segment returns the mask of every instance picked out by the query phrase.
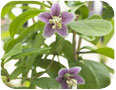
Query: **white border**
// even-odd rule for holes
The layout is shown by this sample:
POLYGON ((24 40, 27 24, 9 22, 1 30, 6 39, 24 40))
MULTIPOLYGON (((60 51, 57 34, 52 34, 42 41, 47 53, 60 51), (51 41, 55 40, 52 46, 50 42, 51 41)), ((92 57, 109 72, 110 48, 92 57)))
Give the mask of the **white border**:
MULTIPOLYGON (((104 90, 115 90, 116 88, 115 85, 116 85, 116 74, 114 74, 114 77, 112 83, 108 87, 104 88, 104 90)), ((116 12, 116 5, 115 4, 116 4, 116 2, 115 2, 116 0, 102 0, 103 1, 107 2, 108 3, 112 6, 113 9, 115 14, 116 14, 115 12, 116 12)), ((12 88, 10 88, 3 83, 0 77, 0 90, 4 90, 4 89, 11 90, 12 88)), ((13 0, 2 0, 0 1, 0 12, 2 10, 2 8, 4 5, 7 4, 9 1, 13 1, 13 0)), ((67 1, 77 1, 77 0, 67 0, 67 1)), ((1 28, 0 28, 0 38, 1 38, 1 28)), ((60 1, 60 0, 51 0, 51 1, 60 1)), ((114 46, 116 46, 116 44, 114 40, 114 46)), ((115 71, 116 71, 116 63, 115 63, 115 71)), ((21 0, 14 0, 14 1, 21 1, 21 0)), ((101 1, 101 0, 94 0, 94 1, 101 1)), ((88 90, 88 89, 81 89, 81 90, 88 90)), ((81 0, 81 1, 87 1, 87 0, 81 0)), ((114 38, 116 38, 115 34, 114 34, 114 38)), ((116 47, 113 48, 116 50, 116 47)), ((32 1, 32 0, 28 0, 28 1, 32 1)), ((43 0, 39 0, 39 1, 43 1, 43 0)), ((1 19, 0 19, 0 23, 1 23, 1 19)), ((0 13, 0 16, 1 16, 1 13, 0 13)), ((116 21, 116 18, 114 17, 116 21)), ((0 41, 0 44, 1 44, 1 41, 0 41)), ((1 55, 1 52, 0 52, 0 55, 1 55)), ((0 70, 1 70, 1 67, 0 67, 0 70)), ((0 72, 0 75, 1 75, 1 72, 0 72)), ((22 89, 19 89, 19 90, 22 90, 22 89)), ((49 90, 49 89, 46 89, 46 90, 49 90)), ((0 25, 0 27, 2 26, 0 25)), ((23 90, 25 90, 24 88, 23 90)), ((115 26, 116 26, 116 23, 115 26)), ((28 90, 28 89, 25 89, 28 90)), ((1 49, 1 47, 0 48, 1 49)), ((98 90, 96 89, 96 90, 98 90)), ((23 0, 22 0, 23 1, 23 0)), ((27 1, 27 0, 26 0, 27 1)), ((36 0, 35 0, 36 1, 36 0)), ((61 0, 62 1, 62 0, 61 0)), ((92 0, 91 1, 92 1, 92 0)), ((29 89, 30 90, 30 89, 29 89)))

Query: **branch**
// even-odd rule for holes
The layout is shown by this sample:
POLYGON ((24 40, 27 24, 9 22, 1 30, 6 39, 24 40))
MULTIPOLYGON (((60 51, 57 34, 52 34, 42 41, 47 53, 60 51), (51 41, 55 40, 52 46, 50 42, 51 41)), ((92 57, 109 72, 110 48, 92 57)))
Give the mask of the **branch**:
POLYGON ((74 59, 77 60, 76 47, 76 33, 73 29, 73 51, 74 59))
MULTIPOLYGON (((82 39, 79 35, 79 39, 77 48, 77 52, 78 52, 79 52, 81 45, 82 39)), ((77 59, 79 55, 78 53, 77 53, 77 59)))
POLYGON ((85 54, 94 53, 96 52, 90 51, 86 51, 84 52, 77 52, 77 54, 85 54))
MULTIPOLYGON (((73 29, 73 51, 74 59, 77 60, 76 47, 76 33, 73 29)), ((75 21, 77 21, 79 16, 77 13, 75 21)))

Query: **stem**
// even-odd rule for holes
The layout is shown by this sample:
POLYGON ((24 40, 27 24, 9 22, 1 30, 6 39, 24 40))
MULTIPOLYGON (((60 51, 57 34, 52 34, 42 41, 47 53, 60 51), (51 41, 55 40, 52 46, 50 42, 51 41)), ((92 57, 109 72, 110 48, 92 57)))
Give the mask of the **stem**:
MULTIPOLYGON (((77 53, 80 51, 80 50, 82 39, 80 36, 79 39, 77 49, 77 53)), ((77 54, 77 58, 78 58, 79 54, 77 54)))
POLYGON ((91 51, 86 51, 84 52, 77 52, 77 54, 84 54, 95 53, 91 51))
POLYGON ((8 83, 10 80, 9 75, 7 71, 4 67, 4 64, 5 63, 1 62, 1 66, 5 75, 6 75, 8 83))
POLYGON ((32 78, 24 77, 18 77, 14 79, 21 79, 25 80, 36 79, 38 77, 30 77, 32 78))
POLYGON ((77 60, 76 47, 76 33, 73 29, 73 51, 74 59, 77 60))
MULTIPOLYGON (((73 29, 73 51, 74 59, 77 60, 76 47, 76 33, 73 29)), ((77 21, 79 16, 77 13, 75 21, 77 21)))
POLYGON ((47 71, 50 69, 53 63, 55 56, 54 54, 53 57, 51 61, 46 70, 47 71))
POLYGON ((62 65, 61 65, 59 56, 57 54, 58 62, 59 63, 61 68, 62 68, 62 65))

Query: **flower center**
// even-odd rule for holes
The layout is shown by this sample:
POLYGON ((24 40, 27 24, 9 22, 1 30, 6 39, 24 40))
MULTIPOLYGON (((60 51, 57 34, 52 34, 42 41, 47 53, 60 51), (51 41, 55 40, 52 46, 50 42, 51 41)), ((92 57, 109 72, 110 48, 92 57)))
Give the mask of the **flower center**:
POLYGON ((69 79, 71 80, 67 80, 66 82, 69 88, 72 88, 77 87, 77 80, 75 79, 69 79))
POLYGON ((64 79, 65 78, 69 80, 71 76, 74 76, 69 73, 67 73, 64 75, 64 79))
POLYGON ((52 24, 53 24, 52 29, 61 29, 62 27, 62 18, 57 16, 53 16, 52 19, 49 19, 49 23, 52 24))

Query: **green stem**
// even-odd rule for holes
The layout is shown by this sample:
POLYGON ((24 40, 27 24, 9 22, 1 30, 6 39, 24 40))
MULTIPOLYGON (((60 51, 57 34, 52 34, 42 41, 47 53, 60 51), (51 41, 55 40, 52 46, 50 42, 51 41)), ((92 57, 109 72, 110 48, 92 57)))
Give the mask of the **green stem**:
POLYGON ((7 71, 4 67, 4 62, 2 60, 1 66, 5 75, 6 75, 8 83, 10 80, 9 75, 7 71))
POLYGON ((76 33, 73 29, 73 51, 74 59, 77 60, 76 47, 76 33))
POLYGON ((53 57, 51 61, 46 70, 47 71, 50 69, 53 63, 55 56, 54 54, 53 57))
POLYGON ((77 59, 79 55, 78 53, 80 50, 82 39, 80 36, 79 39, 77 47, 77 59))
POLYGON ((95 53, 91 51, 86 51, 84 52, 77 52, 77 54, 84 54, 95 53))
MULTIPOLYGON (((73 29, 73 51, 74 59, 77 60, 77 56, 76 47, 76 33, 73 29)), ((77 21, 79 16, 77 13, 75 21, 77 21)))

